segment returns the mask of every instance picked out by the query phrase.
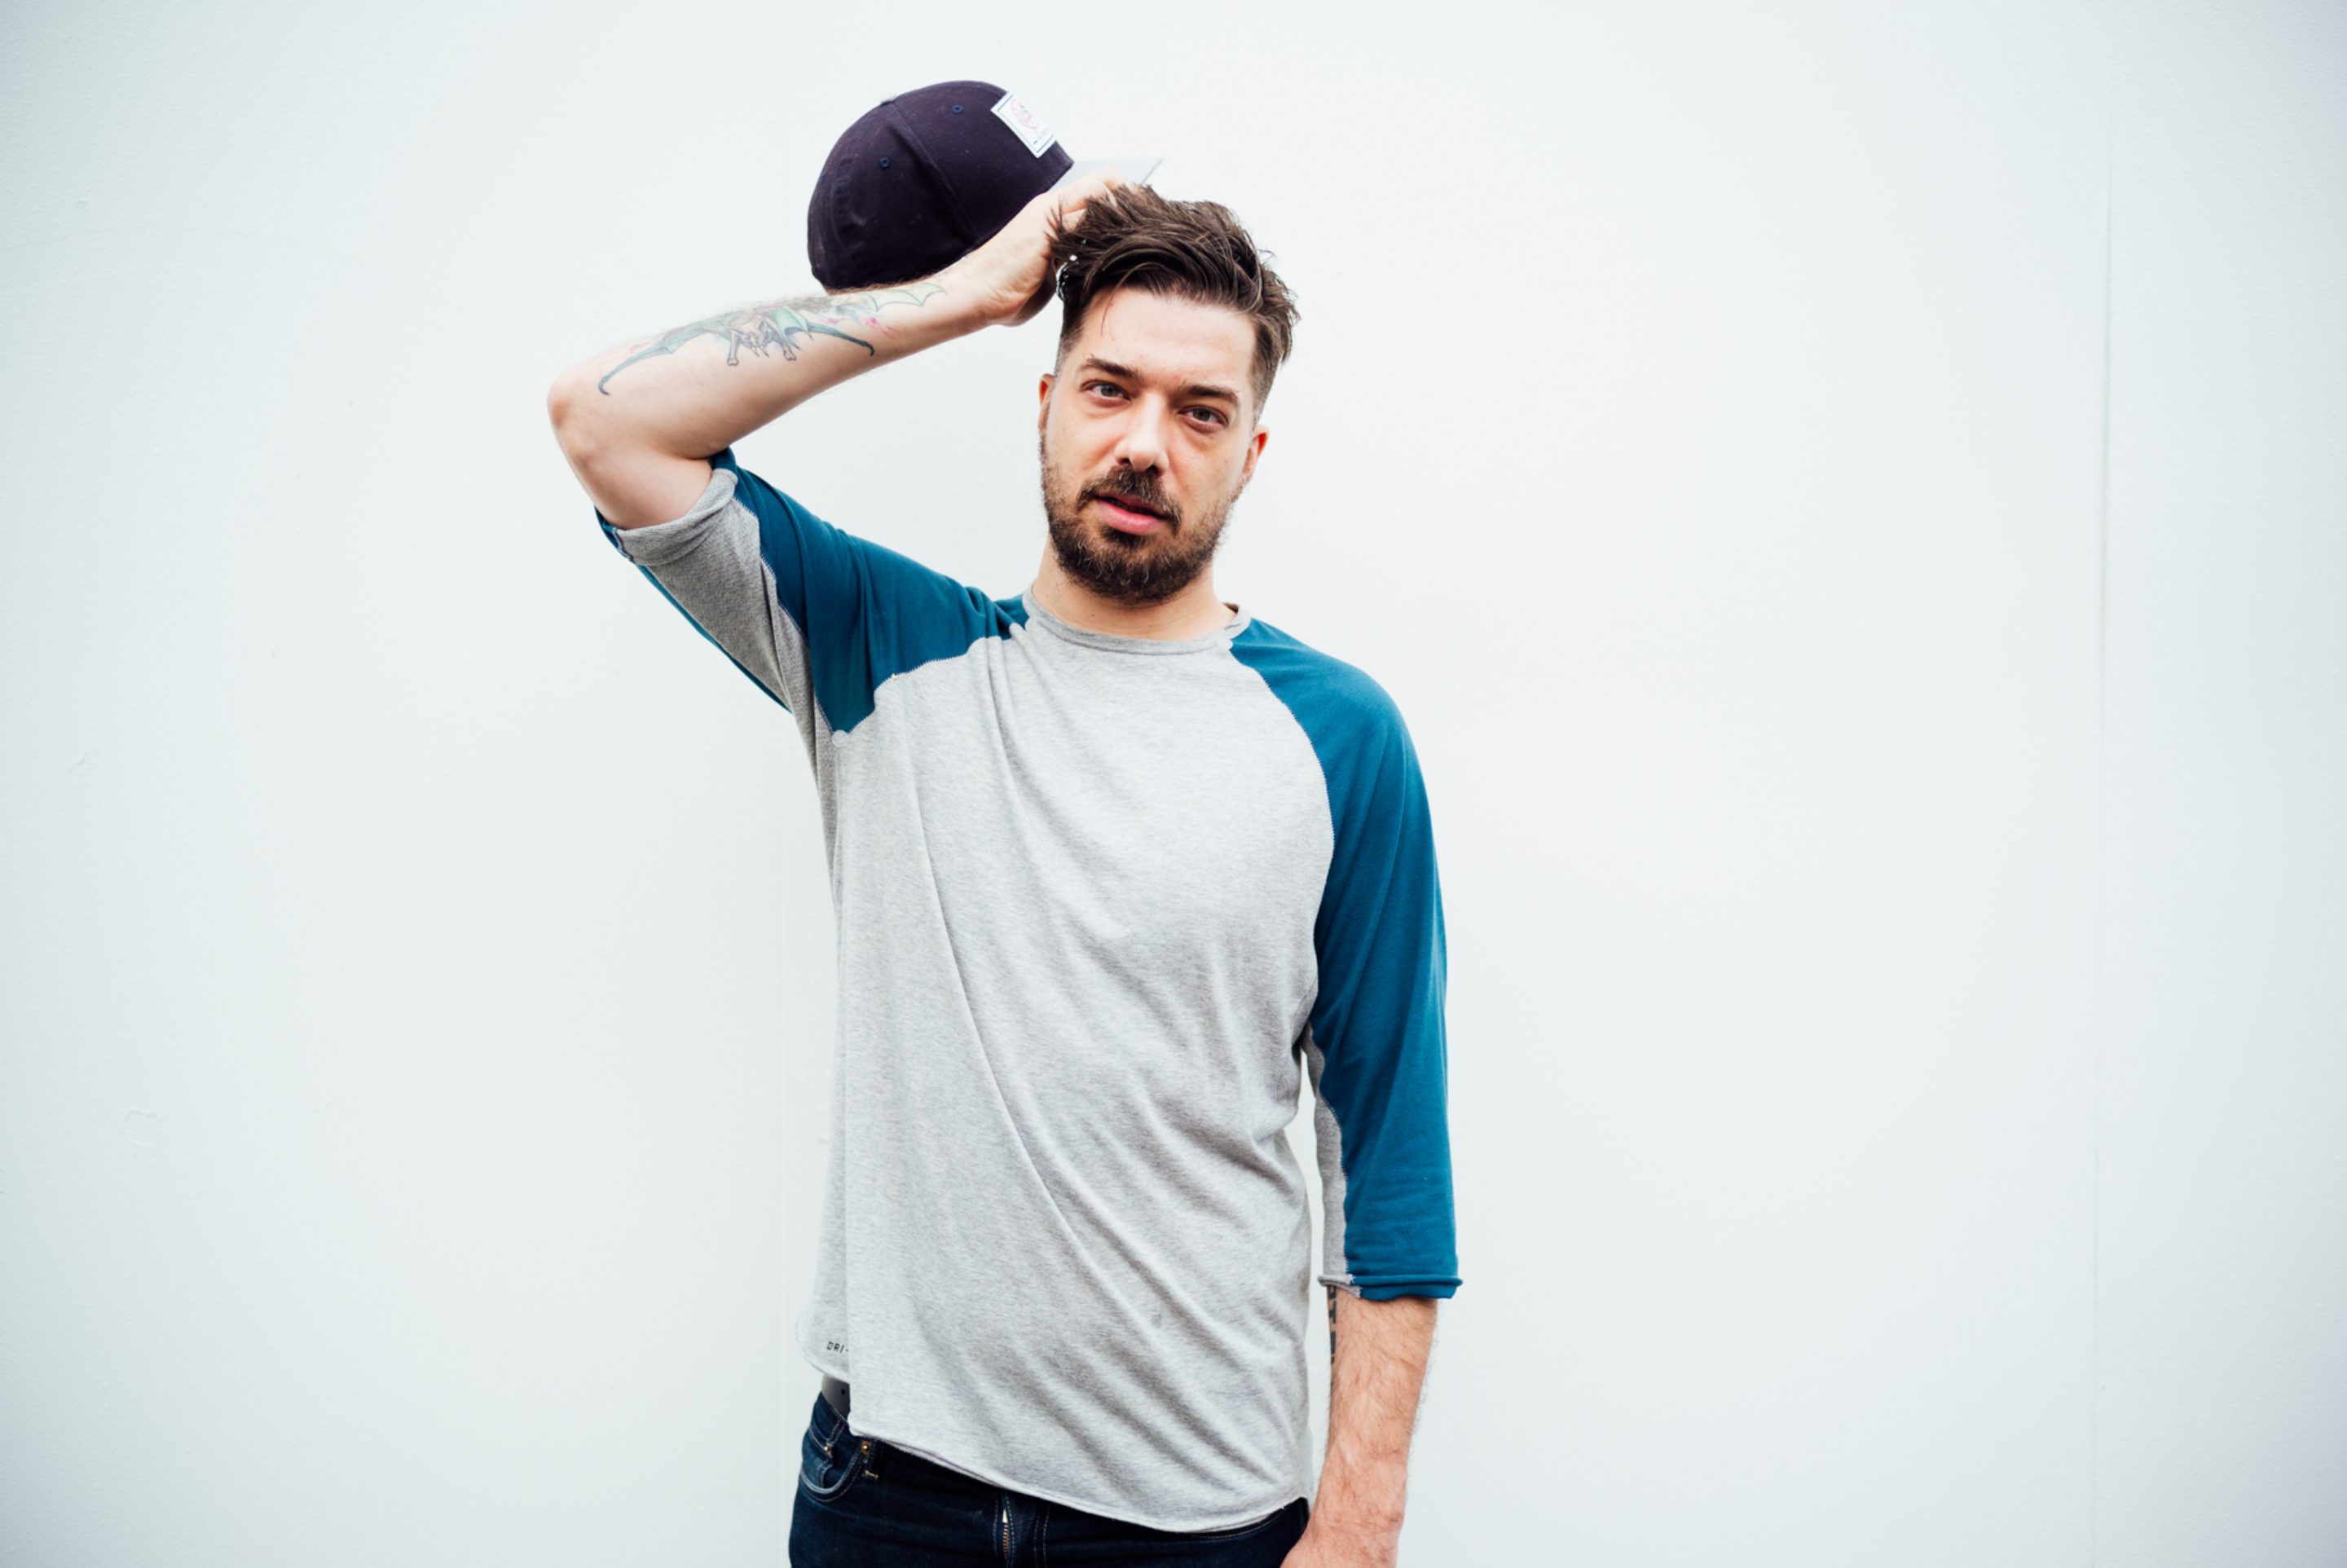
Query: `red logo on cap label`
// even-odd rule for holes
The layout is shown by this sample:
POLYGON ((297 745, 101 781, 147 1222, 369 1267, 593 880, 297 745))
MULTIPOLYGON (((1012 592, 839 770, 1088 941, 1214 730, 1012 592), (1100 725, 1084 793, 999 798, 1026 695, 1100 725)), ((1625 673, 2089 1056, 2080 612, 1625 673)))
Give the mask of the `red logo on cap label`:
POLYGON ((991 112, 1019 136, 1032 156, 1039 158, 1054 144, 1056 137, 1026 105, 1008 92, 993 107, 991 112))

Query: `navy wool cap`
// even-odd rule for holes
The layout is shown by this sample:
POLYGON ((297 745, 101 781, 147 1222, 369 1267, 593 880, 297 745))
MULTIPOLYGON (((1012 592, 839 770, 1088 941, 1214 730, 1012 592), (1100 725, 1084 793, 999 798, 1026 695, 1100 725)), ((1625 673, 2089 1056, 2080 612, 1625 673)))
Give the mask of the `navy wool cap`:
POLYGON ((1071 156, 1018 99, 992 84, 966 79, 928 86, 886 100, 856 120, 833 146, 809 205, 808 246, 813 274, 826 291, 835 292, 899 283, 932 275, 985 243, 1036 196, 1052 188, 1073 167, 1071 156))

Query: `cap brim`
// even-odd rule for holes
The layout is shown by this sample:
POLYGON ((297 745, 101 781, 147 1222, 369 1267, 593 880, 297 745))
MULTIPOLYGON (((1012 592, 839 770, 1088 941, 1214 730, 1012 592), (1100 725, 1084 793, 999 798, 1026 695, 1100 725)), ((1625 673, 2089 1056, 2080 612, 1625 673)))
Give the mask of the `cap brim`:
POLYGON ((1161 157, 1130 157, 1076 161, 1051 188, 1057 190, 1102 168, 1113 168, 1130 183, 1145 183, 1162 161, 1161 157))

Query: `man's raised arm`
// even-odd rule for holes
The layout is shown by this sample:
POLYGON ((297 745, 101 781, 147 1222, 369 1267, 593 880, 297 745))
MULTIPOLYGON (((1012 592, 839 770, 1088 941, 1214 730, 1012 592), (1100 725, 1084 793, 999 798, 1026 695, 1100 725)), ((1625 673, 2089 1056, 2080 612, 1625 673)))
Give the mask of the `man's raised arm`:
POLYGON ((878 364, 989 325, 1022 323, 1048 303, 1048 222, 1064 204, 1072 219, 1091 196, 1122 180, 1110 169, 1037 197, 986 244, 930 279, 864 292, 811 295, 747 304, 596 354, 562 373, 548 390, 548 415, 567 459, 602 514, 618 528, 636 528, 677 518, 700 496, 711 477, 708 458, 814 395, 878 364))

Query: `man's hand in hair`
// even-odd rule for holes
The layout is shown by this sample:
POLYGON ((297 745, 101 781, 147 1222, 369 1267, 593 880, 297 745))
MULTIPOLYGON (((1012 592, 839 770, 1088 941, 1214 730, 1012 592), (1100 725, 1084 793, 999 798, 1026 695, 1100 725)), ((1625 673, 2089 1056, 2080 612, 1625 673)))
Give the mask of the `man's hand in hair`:
POLYGON ((1087 201, 1109 189, 1127 183, 1113 168, 1102 168, 1066 186, 1039 194, 982 246, 937 275, 950 292, 961 292, 993 325, 1017 326, 1035 317, 1053 297, 1049 264, 1051 220, 1064 209, 1071 222, 1079 219, 1087 201))

